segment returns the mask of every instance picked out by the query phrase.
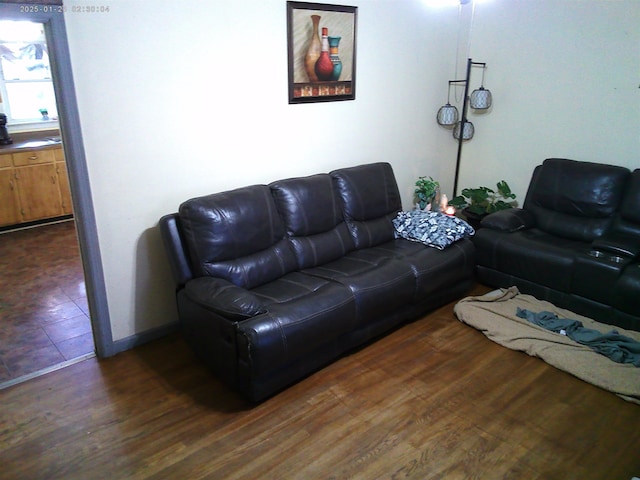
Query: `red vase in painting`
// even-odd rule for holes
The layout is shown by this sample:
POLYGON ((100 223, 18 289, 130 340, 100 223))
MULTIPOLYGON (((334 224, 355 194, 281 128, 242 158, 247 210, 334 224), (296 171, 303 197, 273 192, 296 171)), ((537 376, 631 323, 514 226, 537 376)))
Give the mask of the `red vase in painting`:
POLYGON ((320 56, 315 65, 315 72, 319 81, 326 81, 331 80, 333 73, 334 65, 330 57, 329 51, 328 32, 328 28, 322 28, 322 48, 320 56))

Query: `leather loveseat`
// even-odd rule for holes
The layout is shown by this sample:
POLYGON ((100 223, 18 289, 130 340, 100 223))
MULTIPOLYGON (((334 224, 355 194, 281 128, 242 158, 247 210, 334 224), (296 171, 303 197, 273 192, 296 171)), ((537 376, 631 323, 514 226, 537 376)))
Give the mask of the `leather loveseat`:
POLYGON ((160 220, 160 227, 177 285, 177 306, 183 334, 197 355, 224 381, 252 401, 260 401, 336 359, 343 354, 426 312, 465 294, 474 282, 475 257, 473 243, 466 237, 441 250, 396 237, 392 221, 401 209, 401 199, 392 168, 388 163, 373 163, 305 177, 276 181, 268 185, 256 185, 188 200, 181 205, 178 213, 167 215, 160 220))
POLYGON ((640 170, 631 171, 623 167, 564 159, 550 158, 535 168, 522 209, 500 211, 485 217, 473 240, 477 253, 477 275, 479 280, 488 285, 500 287, 517 286, 521 291, 601 322, 640 331, 640 170))

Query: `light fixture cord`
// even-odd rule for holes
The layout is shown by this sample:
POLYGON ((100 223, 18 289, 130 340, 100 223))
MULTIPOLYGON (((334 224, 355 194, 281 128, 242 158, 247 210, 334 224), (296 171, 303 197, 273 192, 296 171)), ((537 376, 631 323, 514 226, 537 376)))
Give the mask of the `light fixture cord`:
POLYGON ((460 3, 458 7, 458 21, 457 38, 456 45, 455 62, 455 66, 454 79, 458 79, 458 71, 459 55, 460 43, 462 23, 462 3, 460 3))
MULTIPOLYGON (((458 29, 457 36, 458 34, 456 49, 455 72, 455 79, 458 79, 459 55, 462 24, 462 15, 463 3, 460 1, 458 12, 458 29)), ((467 59, 471 57, 471 45, 472 35, 475 17, 475 0, 471 0, 472 7, 468 30, 466 50, 466 57, 467 59)), ((459 102, 462 100, 457 90, 454 89, 456 101, 459 102)))
POLYGON ((469 26, 467 44, 467 58, 471 58, 471 46, 473 29, 474 25, 475 13, 475 8, 476 4, 475 0, 471 1, 472 6, 470 22, 469 21, 469 26))

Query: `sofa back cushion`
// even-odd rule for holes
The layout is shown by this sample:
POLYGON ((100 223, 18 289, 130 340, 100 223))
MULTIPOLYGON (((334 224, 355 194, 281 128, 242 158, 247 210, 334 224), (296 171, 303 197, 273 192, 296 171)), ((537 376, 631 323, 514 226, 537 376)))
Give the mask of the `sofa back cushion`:
POLYGON ((620 213, 620 230, 628 230, 628 233, 631 233, 640 235, 640 169, 635 169, 631 175, 622 203, 620 213))
POLYGON ((307 177, 282 180, 273 182, 270 186, 277 208, 283 220, 286 233, 297 260, 299 269, 317 266, 341 257, 355 247, 343 218, 341 201, 330 175, 320 174, 307 177))
POLYGON ((537 226, 545 232, 565 238, 589 242, 601 235, 610 228, 620 204, 630 172, 624 167, 563 159, 551 158, 544 161, 542 165, 536 168, 523 207, 532 212, 535 217, 537 226))
POLYGON ((624 221, 636 224, 636 228, 640 228, 640 168, 637 168, 631 175, 627 189, 622 200, 622 206, 620 210, 620 215, 624 221))
POLYGON ((394 229, 392 221, 402 208, 401 198, 392 168, 389 163, 380 162, 342 169, 331 172, 341 198, 344 216, 355 243, 356 248, 366 248, 390 241, 394 238, 394 229))
POLYGON ((179 217, 196 276, 213 276, 223 278, 241 287, 250 288, 266 283, 296 269, 296 259, 285 238, 284 225, 278 213, 269 187, 265 185, 257 185, 191 199, 183 203, 179 209, 179 217))

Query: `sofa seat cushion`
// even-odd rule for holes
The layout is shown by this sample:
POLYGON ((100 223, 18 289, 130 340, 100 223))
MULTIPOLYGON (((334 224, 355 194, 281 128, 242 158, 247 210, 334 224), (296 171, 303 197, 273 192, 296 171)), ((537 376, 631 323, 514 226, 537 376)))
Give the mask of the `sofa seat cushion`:
POLYGON ((373 322, 391 312, 404 307, 411 303, 414 297, 416 285, 415 276, 409 264, 398 259, 382 256, 372 249, 360 249, 352 252, 339 259, 324 265, 303 270, 306 274, 333 281, 348 288, 356 303, 356 314, 358 325, 362 325, 373 322))
POLYGON ((410 265, 416 278, 416 296, 414 300, 416 303, 424 300, 434 293, 468 280, 473 277, 476 263, 475 256, 475 248, 470 238, 466 238, 458 241, 441 251, 408 241, 398 240, 392 243, 396 255, 397 255, 410 265))
POLYGON ((322 345, 327 345, 338 353, 341 349, 341 338, 353 330, 355 319, 355 302, 351 291, 342 284, 297 272, 293 272, 273 281, 253 289, 251 293, 261 300, 266 309, 264 313, 238 323, 239 342, 246 343, 246 348, 240 348, 240 352, 248 352, 249 357, 242 360, 251 365, 252 372, 257 375, 262 375, 270 371, 276 370, 300 358, 322 345))
POLYGON ((514 232, 499 231, 481 228, 472 239, 476 247, 477 264, 482 266, 563 292, 570 293, 572 272, 576 253, 587 253, 591 247, 589 243, 572 240, 555 236, 544 232, 536 228, 514 232))
POLYGON ((473 277, 475 268, 475 249, 471 240, 467 238, 456 242, 444 250, 438 250, 419 243, 401 238, 390 241, 367 250, 374 253, 380 257, 387 257, 394 258, 408 265, 412 270, 416 284, 416 288, 413 302, 418 303, 428 298, 432 293, 443 290, 465 281, 473 277))
POLYGON ((185 239, 193 265, 195 276, 213 276, 223 278, 241 287, 250 288, 273 280, 297 268, 296 259, 285 237, 284 225, 279 215, 270 190, 266 185, 255 185, 234 190, 191 199, 180 205, 179 216, 185 239))

